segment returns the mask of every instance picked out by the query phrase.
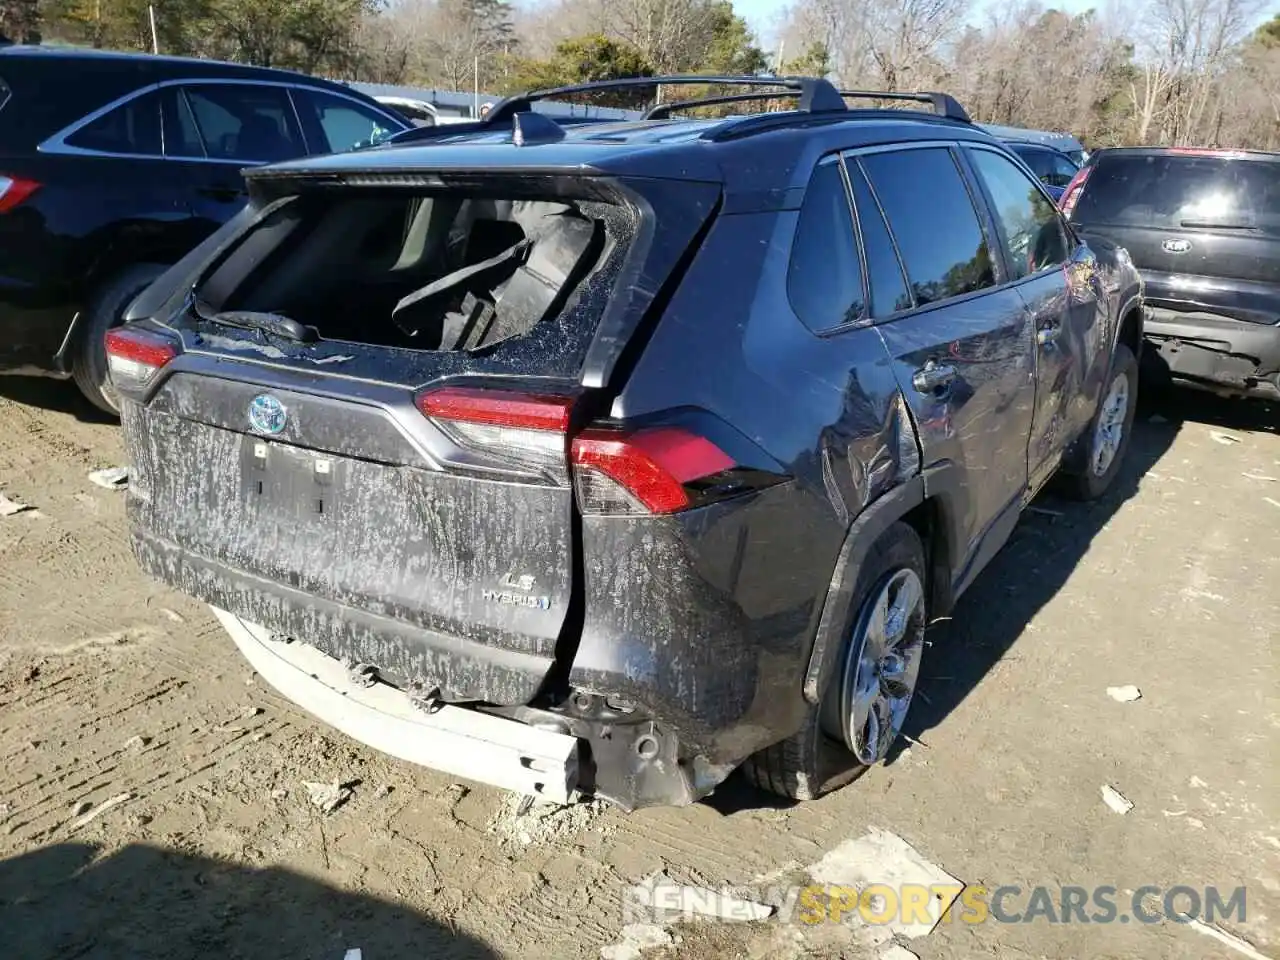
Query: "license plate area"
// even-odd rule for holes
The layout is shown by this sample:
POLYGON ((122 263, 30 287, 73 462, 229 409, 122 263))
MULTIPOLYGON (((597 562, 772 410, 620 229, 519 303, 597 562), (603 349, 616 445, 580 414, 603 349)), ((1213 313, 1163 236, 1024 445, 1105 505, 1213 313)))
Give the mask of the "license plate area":
POLYGON ((256 436, 245 435, 241 447, 241 498, 251 511, 311 523, 327 521, 337 515, 341 507, 347 463, 330 455, 268 441, 256 436))

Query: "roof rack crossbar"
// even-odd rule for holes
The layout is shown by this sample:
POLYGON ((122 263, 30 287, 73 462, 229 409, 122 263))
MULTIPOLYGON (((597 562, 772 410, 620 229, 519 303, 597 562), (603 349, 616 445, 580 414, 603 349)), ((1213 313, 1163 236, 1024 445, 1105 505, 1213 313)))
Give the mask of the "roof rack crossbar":
MULTIPOLYGON (((843 98, 894 100, 906 100, 930 104, 938 115, 954 120, 970 123, 970 117, 960 104, 947 93, 890 93, 870 91, 837 90, 838 95, 843 98)), ((712 96, 656 105, 644 114, 643 119, 668 119, 673 112, 696 107, 743 102, 791 98, 799 95, 798 90, 784 90, 712 96)))
POLYGON ((679 75, 621 78, 543 89, 510 96, 495 104, 481 122, 487 127, 506 123, 516 113, 530 110, 533 103, 561 96, 610 90, 682 85, 781 87, 800 97, 799 109, 804 112, 843 111, 847 108, 842 97, 829 81, 819 78, 787 76, 679 75))

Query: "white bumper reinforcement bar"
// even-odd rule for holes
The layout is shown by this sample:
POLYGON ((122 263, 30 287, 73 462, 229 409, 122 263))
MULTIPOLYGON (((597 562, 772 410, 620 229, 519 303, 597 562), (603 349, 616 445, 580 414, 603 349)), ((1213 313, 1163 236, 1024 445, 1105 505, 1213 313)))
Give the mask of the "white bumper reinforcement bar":
POLYGON ((457 706, 444 705, 431 714, 414 705, 406 695, 384 684, 365 687, 355 684, 339 661, 300 641, 288 643, 271 639, 269 631, 223 610, 211 608, 245 657, 260 676, 290 701, 352 738, 392 756, 456 776, 561 803, 570 802, 578 783, 578 746, 576 738, 457 706))

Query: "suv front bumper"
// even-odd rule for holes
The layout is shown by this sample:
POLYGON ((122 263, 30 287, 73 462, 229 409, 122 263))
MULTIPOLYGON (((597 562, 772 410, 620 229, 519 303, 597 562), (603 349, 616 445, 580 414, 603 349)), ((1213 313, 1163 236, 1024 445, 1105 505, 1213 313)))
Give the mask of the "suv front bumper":
POLYGON ((1266 325, 1234 320, 1211 314, 1183 312, 1150 306, 1145 323, 1145 336, 1152 350, 1175 380, 1190 385, 1225 393, 1280 400, 1280 325, 1266 325))

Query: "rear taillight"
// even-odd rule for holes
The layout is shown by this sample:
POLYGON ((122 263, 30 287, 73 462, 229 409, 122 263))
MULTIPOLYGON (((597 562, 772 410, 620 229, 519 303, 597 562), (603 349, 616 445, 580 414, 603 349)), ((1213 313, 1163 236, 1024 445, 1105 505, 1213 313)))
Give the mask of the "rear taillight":
POLYGON ((0 214, 7 212, 19 205, 32 195, 41 186, 38 182, 24 178, 0 175, 0 214))
POLYGON ((164 366, 177 357, 179 350, 176 342, 160 334, 127 326, 110 330, 106 335, 105 342, 109 373, 113 384, 117 389, 136 390, 147 386, 164 366))
POLYGON ((627 433, 602 430, 587 430, 573 440, 572 455, 580 507, 584 513, 605 514, 672 513, 706 501, 704 494, 717 477, 728 480, 736 465, 735 461, 707 439, 680 428, 658 427, 627 433))
POLYGON ((1085 182, 1092 171, 1092 167, 1087 166, 1079 169, 1065 189, 1059 201, 1059 207, 1065 218, 1070 219, 1073 210, 1077 203, 1085 182))
POLYGON ((567 436, 573 402, 571 398, 476 388, 446 387, 419 394, 415 401, 419 410, 434 421, 460 446, 497 460, 510 462, 521 468, 534 470, 553 482, 567 484, 567 436))
POLYGON ((485 463, 470 466, 505 464, 526 473, 533 470, 551 483, 568 484, 570 466, 580 510, 585 514, 630 515, 669 514, 779 482, 780 476, 743 467, 712 441, 688 428, 676 426, 654 426, 628 431, 589 427, 569 440, 574 402, 572 398, 479 388, 447 387, 418 394, 415 405, 462 448, 482 455, 485 463))

